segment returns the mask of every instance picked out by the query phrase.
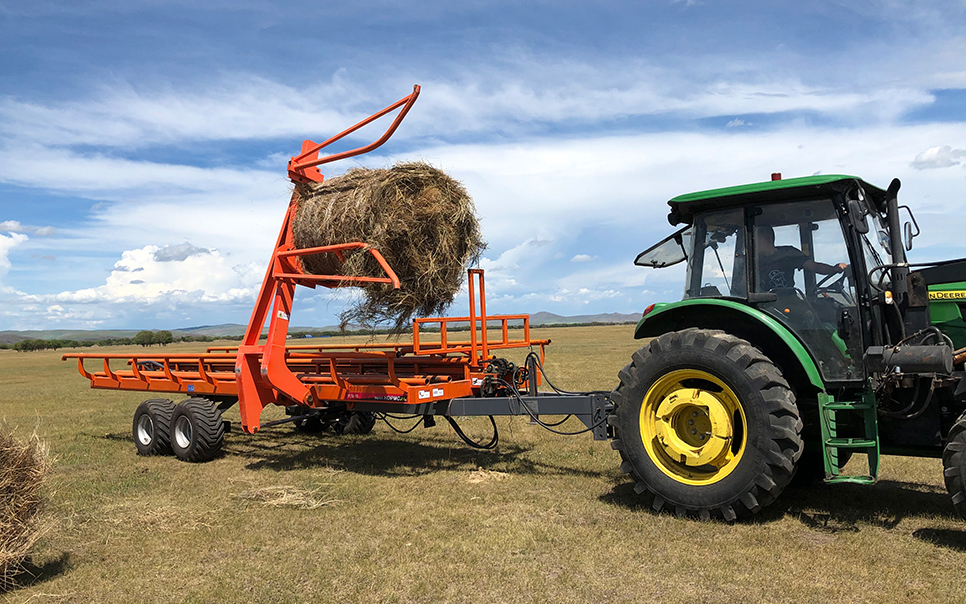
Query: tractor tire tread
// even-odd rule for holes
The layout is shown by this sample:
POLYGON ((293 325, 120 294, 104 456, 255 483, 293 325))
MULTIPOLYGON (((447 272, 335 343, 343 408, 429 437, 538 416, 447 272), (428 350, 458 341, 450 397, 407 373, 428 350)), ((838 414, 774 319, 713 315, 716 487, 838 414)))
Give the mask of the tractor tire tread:
POLYGON ((698 518, 718 518, 730 522, 753 515, 774 501, 791 480, 803 449, 801 434, 803 425, 792 390, 780 371, 761 351, 746 341, 720 330, 689 328, 657 337, 631 355, 631 362, 619 372, 620 384, 611 394, 618 420, 612 447, 620 453, 624 461, 621 465, 622 473, 629 467, 635 482, 634 492, 645 497, 646 503, 657 512, 666 511, 698 518), (626 441, 620 430, 634 424, 635 418, 627 416, 639 409, 640 402, 636 399, 647 382, 654 379, 640 368, 656 357, 660 358, 671 352, 690 348, 710 353, 717 357, 724 357, 746 377, 760 396, 763 414, 763 425, 769 433, 758 451, 765 464, 763 470, 740 492, 735 493, 719 504, 697 505, 670 501, 667 493, 660 493, 650 486, 628 453, 633 439, 626 441))
POLYGON ((946 488, 951 497, 954 508, 961 517, 966 519, 966 411, 957 419, 947 436, 947 443, 944 449, 942 457, 944 470, 943 474, 946 488))

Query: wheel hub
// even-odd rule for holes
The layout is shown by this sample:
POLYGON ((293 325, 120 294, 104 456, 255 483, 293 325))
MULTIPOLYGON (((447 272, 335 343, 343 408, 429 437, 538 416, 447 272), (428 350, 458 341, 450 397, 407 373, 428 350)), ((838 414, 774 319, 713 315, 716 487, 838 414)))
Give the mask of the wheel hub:
POLYGON ((726 408, 714 393, 690 388, 675 391, 661 401, 657 409, 657 420, 655 424, 657 439, 669 457, 683 464, 696 467, 711 464, 720 459, 730 448, 733 432, 732 421, 726 408))
POLYGON ((666 474, 679 481, 691 484, 707 484, 720 480, 734 469, 744 450, 745 419, 739 400, 731 389, 719 378, 701 370, 688 369, 673 371, 659 378, 646 393, 641 409, 641 434, 645 448, 652 460, 666 474))
POLYGON ((145 413, 138 419, 137 428, 137 438, 141 445, 146 446, 150 445, 154 438, 154 423, 151 417, 145 413))
POLYGON ((190 446, 192 438, 192 427, 188 416, 180 415, 175 423, 174 436, 178 446, 182 449, 186 449, 190 446))

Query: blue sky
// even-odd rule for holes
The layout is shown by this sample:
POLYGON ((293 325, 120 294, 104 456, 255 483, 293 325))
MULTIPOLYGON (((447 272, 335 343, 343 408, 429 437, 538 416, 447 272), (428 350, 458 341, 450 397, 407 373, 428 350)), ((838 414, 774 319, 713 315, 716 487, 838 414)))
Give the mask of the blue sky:
MULTIPOLYGON (((395 2, 314 3, 145 1, 0 2, 0 329, 111 328, 167 328, 246 321, 289 196, 284 164, 306 138, 321 140, 423 85, 421 97, 393 139, 375 153, 328 167, 329 177, 354 166, 383 167, 400 160, 427 160, 464 182, 475 199, 490 246, 484 258, 490 312, 639 313, 650 302, 680 298, 681 274, 633 267, 636 254, 669 233, 666 200, 684 192, 767 179, 776 170, 788 177, 822 173, 856 174, 884 187, 894 176, 904 180, 900 199, 913 207, 924 231, 912 256, 920 260, 966 256, 961 230, 966 212, 966 6, 961 2, 720 2, 705 0, 634 2, 395 2)), ((293 321, 299 325, 332 325, 349 292, 299 290, 293 321)), ((379 123, 345 145, 378 137, 379 123)))

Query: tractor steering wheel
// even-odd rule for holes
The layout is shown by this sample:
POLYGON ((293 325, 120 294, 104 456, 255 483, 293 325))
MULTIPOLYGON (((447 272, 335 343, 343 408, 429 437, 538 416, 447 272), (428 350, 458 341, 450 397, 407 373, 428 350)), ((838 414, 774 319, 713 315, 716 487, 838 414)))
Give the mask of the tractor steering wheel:
POLYGON ((850 296, 845 288, 845 281, 849 278, 849 274, 847 270, 843 270, 839 273, 834 273, 824 276, 816 285, 816 291, 817 295, 829 297, 827 293, 836 293, 841 295, 849 304, 853 303, 850 296), (835 281, 828 283, 833 277, 838 277, 835 281))

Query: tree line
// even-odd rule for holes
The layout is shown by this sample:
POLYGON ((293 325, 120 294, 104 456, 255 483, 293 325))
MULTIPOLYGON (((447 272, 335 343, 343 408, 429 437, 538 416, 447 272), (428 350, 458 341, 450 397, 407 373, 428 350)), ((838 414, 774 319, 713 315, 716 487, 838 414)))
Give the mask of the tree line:
POLYGON ((145 347, 155 345, 163 346, 175 342, 212 342, 218 340, 232 339, 239 340, 242 336, 230 337, 196 336, 190 335, 174 337, 171 331, 165 330, 154 331, 142 330, 132 337, 118 338, 108 338, 96 340, 54 339, 28 339, 10 344, 0 343, 0 349, 11 349, 20 352, 25 352, 41 350, 56 350, 62 348, 74 348, 100 346, 140 345, 145 347))

